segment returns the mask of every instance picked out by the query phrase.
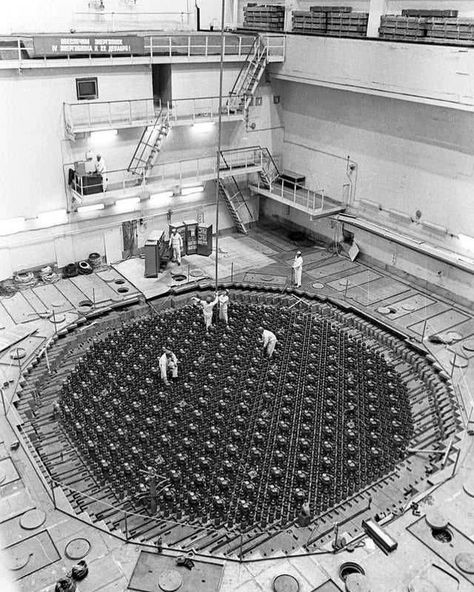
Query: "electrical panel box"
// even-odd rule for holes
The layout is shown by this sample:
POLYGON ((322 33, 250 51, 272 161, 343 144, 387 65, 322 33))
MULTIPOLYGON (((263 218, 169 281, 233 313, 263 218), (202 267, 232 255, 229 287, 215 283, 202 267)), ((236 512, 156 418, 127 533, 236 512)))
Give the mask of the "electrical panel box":
POLYGON ((186 241, 186 254, 189 255, 193 254, 197 254, 198 251, 197 246, 197 230, 198 224, 196 220, 189 220, 187 221, 182 221, 185 227, 186 241))
POLYGON ((164 231, 156 231, 151 233, 144 245, 145 263, 145 277, 149 278, 153 277, 157 277, 160 269, 160 248, 163 243, 164 231))
POLYGON ((202 224, 198 224, 197 231, 197 252, 199 255, 210 256, 212 252, 212 244, 213 226, 208 224, 200 223, 202 224))

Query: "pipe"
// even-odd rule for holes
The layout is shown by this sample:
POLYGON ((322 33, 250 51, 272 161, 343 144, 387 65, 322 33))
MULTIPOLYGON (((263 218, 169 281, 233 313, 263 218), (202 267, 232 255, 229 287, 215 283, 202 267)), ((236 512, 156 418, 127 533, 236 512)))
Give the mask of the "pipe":
POLYGON ((225 0, 222 0, 221 5, 221 20, 220 43, 220 60, 219 83, 219 102, 218 125, 218 136, 216 160, 217 160, 216 181, 216 217, 215 221, 216 233, 216 248, 215 271, 215 291, 218 291, 219 256, 219 200, 220 178, 220 166, 222 135, 222 112, 223 76, 224 41, 225 4, 225 0))

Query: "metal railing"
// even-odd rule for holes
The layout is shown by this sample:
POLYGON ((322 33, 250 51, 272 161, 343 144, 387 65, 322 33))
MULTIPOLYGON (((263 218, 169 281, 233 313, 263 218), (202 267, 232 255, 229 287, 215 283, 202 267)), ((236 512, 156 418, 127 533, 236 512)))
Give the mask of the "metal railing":
MULTIPOLYGON (((155 58, 164 57, 170 59, 177 57, 191 58, 196 57, 218 57, 220 53, 220 38, 218 34, 203 35, 199 34, 165 34, 161 35, 148 35, 144 37, 144 52, 126 57, 122 55, 106 54, 101 55, 87 54, 82 56, 74 55, 60 55, 50 58, 43 56, 36 56, 33 43, 33 36, 27 37, 0 37, 0 65, 17 68, 28 67, 41 62, 41 65, 60 66, 64 59, 70 65, 84 66, 83 59, 108 59, 112 62, 121 63, 125 60, 129 63, 134 63, 134 58, 141 58, 139 63, 152 63, 155 58)), ((224 58, 232 58, 245 59, 255 41, 255 36, 249 34, 241 35, 229 33, 224 36, 224 58)), ((269 61, 283 61, 285 56, 285 35, 262 34, 260 38, 266 47, 269 61)))
MULTIPOLYGON (((217 119, 219 112, 219 97, 215 96, 206 97, 178 99, 162 104, 161 100, 152 98, 136 99, 127 99, 115 101, 64 103, 63 106, 66 134, 71 137, 78 133, 124 127, 138 127, 152 125, 161 109, 167 112, 171 123, 187 122, 198 123, 198 122, 217 119)), ((230 105, 224 105, 221 112, 223 116, 239 118, 243 116, 243 109, 238 110, 232 109, 230 105)))
POLYGON ((66 133, 71 134, 85 132, 95 129, 97 130, 123 126, 135 126, 152 124, 156 117, 156 111, 161 110, 161 101, 156 101, 152 98, 130 99, 112 101, 65 103, 63 104, 66 133))
MULTIPOLYGON (((76 176, 70 186, 73 197, 79 198, 84 205, 134 196, 138 196, 149 186, 154 186, 152 190, 157 190, 158 186, 164 189, 173 189, 187 182, 211 180, 217 177, 217 166, 215 154, 193 159, 186 159, 172 162, 158 163, 151 168, 149 173, 146 177, 138 178, 126 169, 111 170, 106 172, 107 184, 107 191, 103 191, 103 179, 97 175, 76 176), (122 195, 115 195, 120 191, 122 195)), ((256 172, 262 169, 264 156, 263 150, 259 145, 245 148, 223 151, 227 163, 221 163, 220 172, 221 177, 227 177, 256 172)), ((64 165, 65 178, 68 179, 69 169, 73 169, 73 163, 64 165)))
MULTIPOLYGON (((267 182, 259 176, 257 187, 260 190, 265 190, 278 197, 281 202, 304 209, 311 213, 322 212, 327 204, 324 189, 312 190, 304 186, 279 178, 275 180, 267 182)), ((335 207, 337 205, 331 204, 335 207)))

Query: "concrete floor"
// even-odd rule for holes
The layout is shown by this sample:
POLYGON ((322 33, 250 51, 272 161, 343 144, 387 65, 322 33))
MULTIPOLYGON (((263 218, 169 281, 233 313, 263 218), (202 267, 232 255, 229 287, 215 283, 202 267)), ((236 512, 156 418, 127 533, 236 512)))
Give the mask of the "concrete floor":
MULTIPOLYGON (((473 463, 473 437, 464 432, 459 446, 460 454, 454 476, 452 466, 433 478, 434 488, 420 503, 421 523, 424 513, 439 509, 456 533, 451 543, 443 544, 430 537, 430 548, 406 529, 420 520, 410 511, 389 524, 386 529, 398 542, 397 550, 387 556, 366 537, 351 551, 332 553, 330 547, 319 549, 312 555, 261 560, 256 556, 248 563, 229 562, 220 557, 209 560, 223 568, 220 587, 210 587, 208 591, 235 592, 271 591, 274 577, 280 574, 292 574, 298 580, 301 592, 345 590, 338 573, 341 563, 358 562, 365 570, 372 592, 404 592, 408 590, 468 591, 474 589, 472 577, 456 568, 451 556, 462 542, 461 532, 472 540, 462 550, 474 554, 474 499, 466 491, 472 492, 473 463), (327 582, 332 581, 338 586, 332 589, 327 582)), ((140 546, 126 543, 108 533, 55 509, 31 461, 31 456, 25 446, 13 451, 9 446, 19 438, 1 412, 0 417, 0 534, 5 554, 17 569, 10 572, 19 589, 31 592, 51 590, 56 580, 68 571, 75 562, 66 556, 66 545, 76 538, 83 538, 90 542, 90 550, 85 558, 90 568, 89 576, 78 585, 79 592, 121 592, 126 591, 140 555, 140 546), (34 508, 41 509, 46 516, 26 512, 34 508), (25 528, 20 524, 30 519, 35 527, 25 528)), ((331 254, 318 247, 302 248, 304 261, 303 290, 316 291, 342 302, 350 302, 387 323, 404 330, 416 342, 430 351, 453 378, 456 391, 468 410, 463 415, 465 425, 473 403, 470 386, 474 378, 473 363, 459 367, 464 360, 470 361, 474 355, 471 348, 474 331, 474 320, 471 313, 431 293, 426 295, 408 283, 389 276, 382 271, 331 254), (427 339, 428 334, 455 331, 460 339, 452 346, 431 344, 427 339)), ((291 277, 291 261, 298 247, 281 236, 258 228, 247 237, 233 235, 220 240, 222 275, 230 276, 233 270, 235 281, 256 281, 272 285, 280 285, 291 277)), ((54 323, 47 319, 27 319, 26 310, 16 307, 13 317, 5 300, 0 303, 1 319, 0 340, 5 331, 20 327, 37 328, 34 337, 26 337, 17 344, 27 350, 23 366, 37 355, 46 340, 54 336, 54 323)), ((142 261, 137 259, 121 263, 115 268, 148 299, 167 291, 170 277, 167 273, 146 286, 140 276, 142 261)), ((8 403, 13 399, 20 367, 10 359, 8 348, 0 357, 6 384, 4 399, 11 423, 15 424, 15 411, 8 403)), ((214 263, 212 258, 186 257, 181 268, 200 269, 206 275, 213 276, 214 263)), ((66 313, 61 330, 67 329, 68 312, 75 313, 69 321, 74 327, 82 313, 72 306, 66 313)), ((68 501, 60 498, 55 505, 67 509, 68 501)), ((176 568, 182 574, 185 591, 187 574, 185 568, 176 568)), ((155 590, 159 590, 157 572, 155 590)), ((44 302, 47 309, 54 302, 44 302)), ((165 548, 164 555, 174 555, 165 548)))

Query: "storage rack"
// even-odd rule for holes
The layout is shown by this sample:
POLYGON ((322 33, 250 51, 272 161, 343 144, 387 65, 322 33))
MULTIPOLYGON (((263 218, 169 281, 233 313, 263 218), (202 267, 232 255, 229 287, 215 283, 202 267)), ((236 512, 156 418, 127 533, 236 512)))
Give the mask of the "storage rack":
POLYGON ((248 29, 263 30, 275 32, 281 32, 284 30, 285 10, 285 6, 283 6, 248 4, 244 8, 244 28, 248 29))
POLYGON ((293 11, 292 16, 292 30, 299 33, 310 34, 334 36, 357 37, 365 37, 367 33, 368 17, 368 13, 356 12, 352 12, 352 7, 346 6, 339 7, 329 6, 312 6, 309 11, 293 11))
POLYGON ((385 15, 381 17, 381 24, 379 30, 380 37, 385 39, 445 44, 450 43, 468 45, 474 45, 474 18, 458 18, 458 11, 454 10, 403 10, 401 15, 385 15))

